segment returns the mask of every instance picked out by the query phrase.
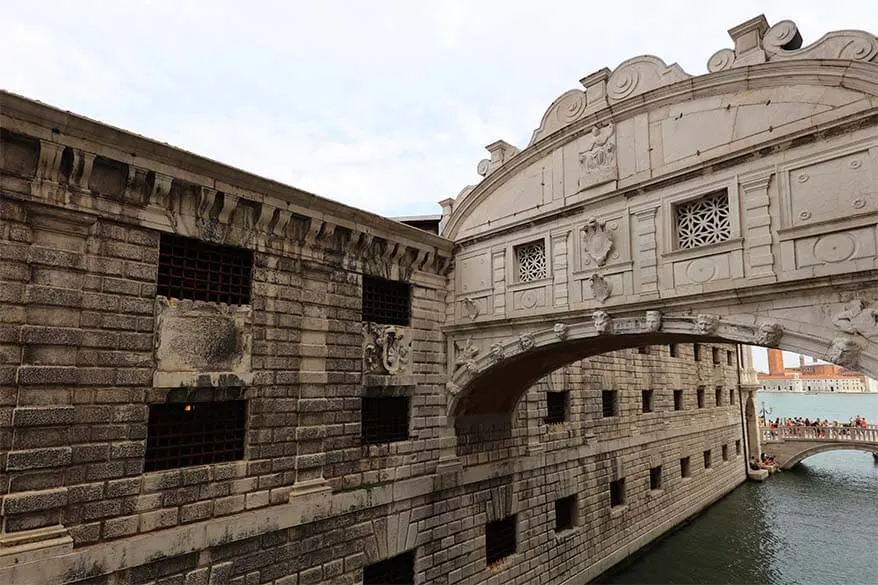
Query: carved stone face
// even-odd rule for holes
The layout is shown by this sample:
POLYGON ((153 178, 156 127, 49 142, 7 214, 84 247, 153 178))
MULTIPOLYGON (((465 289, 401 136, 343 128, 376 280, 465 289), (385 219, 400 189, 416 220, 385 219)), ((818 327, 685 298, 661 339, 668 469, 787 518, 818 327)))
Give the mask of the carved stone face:
POLYGON ((600 334, 609 333, 611 324, 610 317, 606 311, 598 310, 593 313, 593 320, 596 331, 600 334))
POLYGON ((775 346, 778 344, 783 333, 783 329, 778 323, 770 322, 762 322, 759 326, 755 339, 757 344, 765 346, 775 346))
POLYGON ((838 338, 833 341, 827 354, 827 360, 837 365, 851 369, 856 367, 858 361, 859 347, 851 340, 843 338, 838 338))
POLYGON ((662 316, 660 311, 654 310, 647 310, 646 313, 646 317, 645 321, 646 327, 649 332, 656 332, 660 330, 662 322, 662 316))
POLYGON ((713 334, 716 330, 719 324, 719 320, 715 315, 703 314, 699 314, 696 319, 696 325, 699 332, 705 335, 713 334))

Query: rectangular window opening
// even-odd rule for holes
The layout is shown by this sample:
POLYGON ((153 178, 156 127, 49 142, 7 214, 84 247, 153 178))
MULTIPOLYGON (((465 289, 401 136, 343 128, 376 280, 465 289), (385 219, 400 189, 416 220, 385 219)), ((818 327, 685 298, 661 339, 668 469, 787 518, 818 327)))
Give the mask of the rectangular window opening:
POLYGON ((516 525, 516 515, 512 515, 503 519, 487 522, 485 531, 486 549, 486 564, 490 566, 515 553, 517 548, 516 525))
POLYGON ((691 476, 690 461, 690 457, 684 457, 680 459, 680 472, 682 478, 688 478, 691 476))
POLYGON ((624 505, 625 501, 625 479, 621 478, 610 482, 610 507, 616 507, 624 505))
POLYGON ((642 390, 642 413, 649 413, 653 412, 653 404, 654 392, 651 388, 646 390, 642 390))
POLYGON ((712 464, 712 454, 710 449, 703 451, 704 467, 706 469, 710 469, 712 464))
POLYGON ((715 404, 717 408, 723 406, 723 390, 721 386, 717 386, 715 389, 715 404))
POLYGON ((363 444, 378 444, 402 441, 409 439, 410 397, 406 396, 363 396, 361 400, 361 431, 363 444))
POLYGON ((735 356, 733 351, 727 349, 726 353, 727 361, 727 365, 730 366, 734 366, 735 364, 735 356))
POLYGON ((678 357, 678 346, 676 343, 672 343, 668 345, 669 351, 669 356, 674 358, 678 357))
POLYGON ((683 410, 683 389, 675 389, 673 392, 673 396, 674 410, 677 411, 683 410))
POLYGON ((729 404, 734 406, 735 402, 735 390, 736 389, 732 388, 729 391, 729 404))
POLYGON ((577 503, 576 496, 572 495, 555 500, 555 532, 560 532, 574 528, 576 523, 577 503))
POLYGON ((721 363, 721 352, 720 348, 718 348, 714 347, 713 349, 712 347, 712 356, 713 364, 716 365, 720 365, 721 363))
POLYGON ((238 460, 243 459, 247 412, 246 400, 230 400, 226 401, 184 403, 159 403, 149 405, 146 452, 144 470, 148 472, 238 460))
POLYGON ((740 456, 742 454, 741 441, 742 440, 736 440, 735 443, 735 450, 736 456, 740 456))
POLYGON ((639 346, 638 349, 638 354, 643 355, 649 355, 650 353, 650 347, 649 345, 645 345, 643 346, 639 346))
POLYGON ((517 271, 517 281, 523 283, 531 282, 543 279, 547 277, 547 265, 545 243, 544 239, 520 245, 514 247, 514 252, 517 271))
POLYGON ((693 357, 694 361, 701 361, 701 345, 697 343, 693 343, 693 357))
POLYGON ((728 189, 722 189, 673 206, 676 225, 677 246, 681 249, 690 249, 712 244, 728 241, 731 237, 731 227, 728 189))
POLYGON ((618 415, 618 392, 614 390, 602 390, 602 413, 603 417, 613 417, 618 415))
POLYGON ((363 567, 363 585, 414 585, 414 551, 409 551, 370 565, 363 567))
POLYGON ((650 486, 650 490, 662 490, 662 466, 656 466, 649 469, 650 486))
POLYGON ((705 389, 703 386, 699 386, 696 391, 697 401, 697 408, 701 409, 705 408, 705 389))
POLYGON ((411 284, 406 282, 390 280, 367 275, 363 275, 362 302, 362 321, 382 324, 406 326, 410 325, 411 311, 411 284))
POLYGON ((244 305, 250 303, 253 254, 251 250, 230 246, 214 244, 195 239, 162 232, 160 239, 159 257, 156 294, 168 298, 223 303, 231 305, 244 305))
POLYGON ((729 461, 729 451, 728 446, 727 444, 723 444, 721 448, 722 457, 723 461, 729 461))
POLYGON ((567 420, 569 407, 569 391, 562 391, 558 392, 546 392, 547 404, 547 415, 544 420, 547 425, 563 423, 567 420))

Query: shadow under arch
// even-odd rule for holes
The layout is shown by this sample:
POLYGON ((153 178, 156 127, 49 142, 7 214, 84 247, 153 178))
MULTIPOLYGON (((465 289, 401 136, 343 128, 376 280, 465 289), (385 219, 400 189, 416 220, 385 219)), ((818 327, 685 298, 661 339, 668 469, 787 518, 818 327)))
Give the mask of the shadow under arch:
POLYGON ((786 461, 780 463, 781 468, 785 469, 789 469, 808 458, 821 453, 836 451, 858 451, 872 453, 878 455, 878 444, 853 441, 849 443, 830 443, 806 449, 794 455, 786 461))
POLYGON ((861 363, 861 346, 849 336, 839 336, 828 330, 820 334, 813 325, 799 329, 789 322, 782 324, 774 320, 763 320, 755 316, 739 316, 735 319, 720 318, 715 315, 668 315, 650 319, 649 312, 644 316, 613 318, 599 310, 594 316, 581 322, 570 324, 559 324, 500 343, 493 344, 489 352, 465 361, 456 371, 447 386, 454 396, 449 411, 451 417, 511 413, 528 388, 541 378, 557 368, 587 357, 633 347, 674 343, 740 343, 781 349, 809 355, 823 356, 834 363, 859 370, 871 376, 876 376, 873 358, 861 363))

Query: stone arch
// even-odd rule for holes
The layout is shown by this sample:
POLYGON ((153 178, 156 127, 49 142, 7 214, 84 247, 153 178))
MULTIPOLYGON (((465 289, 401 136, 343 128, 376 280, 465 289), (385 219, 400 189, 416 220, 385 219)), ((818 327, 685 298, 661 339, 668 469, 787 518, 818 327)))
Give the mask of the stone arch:
POLYGON ((655 310, 633 317, 613 318, 604 311, 596 311, 590 318, 574 323, 560 323, 493 343, 487 352, 476 350, 469 339, 459 354, 456 369, 448 385, 452 398, 449 412, 453 417, 504 413, 511 413, 526 390, 539 379, 560 367, 586 357, 638 346, 686 342, 695 343, 739 343, 771 347, 822 357, 840 365, 857 369, 871 376, 878 376, 878 356, 871 342, 842 335, 826 325, 769 320, 753 315, 739 315, 721 318, 712 314, 661 315, 655 310))
POLYGON ((415 548, 418 543, 418 530, 417 521, 412 519, 412 510, 405 510, 396 513, 387 515, 371 521, 372 533, 367 540, 364 552, 369 562, 373 563, 390 558, 415 548))
POLYGON ((837 451, 859 451, 872 453, 878 455, 878 444, 872 443, 850 442, 833 442, 810 447, 803 450, 790 457, 786 461, 780 462, 780 467, 784 469, 789 469, 811 456, 826 452, 837 451))

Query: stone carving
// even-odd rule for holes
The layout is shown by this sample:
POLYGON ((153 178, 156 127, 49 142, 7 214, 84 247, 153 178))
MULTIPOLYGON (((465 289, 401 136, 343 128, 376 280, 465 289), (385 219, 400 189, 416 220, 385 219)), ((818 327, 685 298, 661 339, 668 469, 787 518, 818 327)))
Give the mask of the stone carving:
POLYGON ((656 310, 646 310, 646 316, 645 320, 646 328, 648 332, 657 332, 661 329, 662 323, 662 315, 660 311, 656 310))
POLYGON ((476 362, 476 357, 479 352, 479 348, 474 345, 471 338, 467 338, 462 348, 456 344, 457 353, 455 361, 456 366, 464 368, 471 372, 475 372, 479 370, 476 362))
POLYGON ((844 309, 834 316, 832 321, 834 326, 845 333, 854 334, 858 334, 872 341, 878 339, 878 309, 868 307, 866 303, 861 299, 854 299, 845 304, 844 309))
POLYGON ((878 38, 864 31, 837 31, 828 33, 810 45, 801 48, 802 38, 795 23, 789 20, 783 20, 770 27, 763 38, 764 50, 769 61, 796 59, 838 59, 858 61, 873 61, 878 53, 878 38))
POLYGON ((380 325, 369 322, 363 324, 364 350, 364 367, 365 373, 374 373, 394 375, 404 373, 408 370, 411 345, 411 339, 407 330, 401 327, 390 325, 380 325))
POLYGON ((610 316, 606 311, 598 310, 593 313, 592 317, 595 329, 598 334, 607 334, 612 332, 612 320, 610 316))
POLYGON ((607 87, 607 95, 611 102, 617 102, 646 92, 654 89, 687 79, 691 77, 676 64, 667 65, 664 61, 654 56, 644 55, 627 60, 618 66, 609 77, 607 87))
POLYGON ((613 247, 613 240, 606 226, 605 222, 600 222, 593 217, 590 217, 582 229, 582 250, 594 261, 597 266, 603 266, 607 258, 613 247))
POLYGON ((556 336, 562 341, 566 339, 569 333, 567 325, 562 323, 556 323, 553 327, 553 331, 556 336))
POLYGON ((462 389, 459 385, 450 381, 446 383, 446 388, 449 393, 453 396, 457 395, 462 389))
POLYGON ((715 333, 719 325, 719 319, 717 316, 709 314, 699 314, 696 318, 696 326, 699 333, 703 335, 711 335, 715 333))
POLYGON ((783 329, 781 325, 775 322, 760 322, 754 336, 754 343, 761 346, 773 347, 777 346, 783 334, 783 329))
POLYGON ((611 284, 599 274, 595 273, 588 278, 590 288, 595 299, 602 303, 611 295, 612 289, 611 284))
POLYGON ((858 364, 859 353, 860 349, 855 342, 846 338, 837 338, 832 341, 826 357, 827 361, 849 369, 855 369, 858 364))
POLYGON ((533 335, 528 333, 519 335, 519 345, 522 351, 527 351, 534 347, 535 341, 533 335))
POLYGON ((470 320, 474 320, 479 316, 480 310, 478 305, 473 299, 469 297, 465 297, 462 301, 463 309, 465 314, 470 320))
POLYGON ((488 356, 491 361, 495 363, 499 362, 505 357, 503 347, 501 343, 495 342, 490 346, 488 356))
POLYGON ((585 138, 586 148, 579 155, 582 172, 580 180, 580 189, 616 179, 618 175, 616 156, 616 140, 614 124, 610 123, 606 127, 602 128, 595 126, 589 136, 585 138))
POLYGON ((530 144, 532 144, 562 128, 582 118, 585 114, 587 103, 586 93, 581 90, 569 90, 557 98, 549 107, 543 116, 540 125, 533 133, 530 144))

